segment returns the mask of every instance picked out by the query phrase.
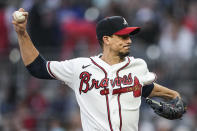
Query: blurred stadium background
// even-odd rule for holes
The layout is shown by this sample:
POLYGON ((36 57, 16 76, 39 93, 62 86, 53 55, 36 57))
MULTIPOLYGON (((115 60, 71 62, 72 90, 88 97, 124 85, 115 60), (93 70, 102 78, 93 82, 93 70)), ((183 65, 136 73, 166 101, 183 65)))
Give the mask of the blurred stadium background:
POLYGON ((114 15, 120 15, 125 17, 130 25, 134 26, 138 26, 142 28, 141 32, 133 38, 133 43, 131 51, 131 55, 145 59, 148 63, 149 69, 157 74, 158 78, 157 82, 172 89, 179 91, 188 105, 188 111, 182 120, 170 121, 161 118, 155 115, 151 109, 143 102, 141 108, 141 114, 139 126, 139 131, 197 131, 197 50, 197 0, 0 0, 0 131, 81 131, 80 117, 79 110, 73 92, 62 83, 58 81, 40 80, 32 77, 27 71, 22 63, 18 46, 16 34, 11 23, 12 19, 12 13, 16 10, 21 7, 29 12, 28 25, 28 31, 35 45, 43 55, 49 60, 61 60, 84 56, 96 55, 101 51, 96 39, 95 28, 95 23, 103 17, 114 15))

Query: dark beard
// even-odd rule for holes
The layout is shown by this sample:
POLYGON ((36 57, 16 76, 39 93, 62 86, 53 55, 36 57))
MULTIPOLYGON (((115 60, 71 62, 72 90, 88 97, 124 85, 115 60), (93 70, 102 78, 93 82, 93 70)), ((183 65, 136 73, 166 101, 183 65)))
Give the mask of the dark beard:
POLYGON ((118 54, 121 60, 122 59, 123 59, 130 54, 130 52, 126 52, 126 53, 119 52, 119 54, 118 54))

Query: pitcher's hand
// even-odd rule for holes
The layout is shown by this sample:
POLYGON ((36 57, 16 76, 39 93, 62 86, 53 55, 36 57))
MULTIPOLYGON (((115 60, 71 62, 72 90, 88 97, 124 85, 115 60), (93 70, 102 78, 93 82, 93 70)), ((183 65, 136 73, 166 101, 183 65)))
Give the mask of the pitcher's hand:
POLYGON ((12 19, 12 23, 14 26, 14 28, 17 34, 19 35, 20 34, 24 34, 26 31, 27 20, 28 16, 28 12, 25 12, 26 11, 22 8, 21 8, 17 11, 24 12, 23 15, 25 16, 25 21, 23 22, 19 22, 21 23, 17 22, 13 17, 12 19))

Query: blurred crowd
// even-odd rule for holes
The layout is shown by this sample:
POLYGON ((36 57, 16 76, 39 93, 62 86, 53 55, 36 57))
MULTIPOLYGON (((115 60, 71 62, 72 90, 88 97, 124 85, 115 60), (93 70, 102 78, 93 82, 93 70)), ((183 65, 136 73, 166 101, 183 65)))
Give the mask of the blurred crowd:
POLYGON ((141 32, 132 38, 133 42, 131 52, 131 56, 143 58, 147 61, 149 69, 157 74, 158 79, 156 82, 170 88, 178 91, 188 105, 188 109, 187 113, 182 120, 170 121, 157 116, 153 112, 144 102, 142 98, 141 114, 139 126, 139 131, 197 131, 197 58, 197 0, 13 0, 0 0, 0 131, 81 131, 79 108, 74 95, 70 88, 58 81, 41 80, 34 78, 28 73, 23 64, 21 59, 17 41, 17 37, 12 25, 12 13, 21 7, 29 12, 28 23, 27 28, 33 42, 42 55, 49 60, 62 60, 86 56, 97 55, 101 50, 97 41, 95 29, 97 21, 107 16, 118 15, 125 17, 130 25, 141 27, 141 32))

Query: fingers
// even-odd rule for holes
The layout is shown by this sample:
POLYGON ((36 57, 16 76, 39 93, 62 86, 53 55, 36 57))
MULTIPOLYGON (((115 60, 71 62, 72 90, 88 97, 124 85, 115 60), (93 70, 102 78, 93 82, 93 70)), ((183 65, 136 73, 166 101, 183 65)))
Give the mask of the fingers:
POLYGON ((23 15, 27 17, 28 16, 28 12, 27 12, 22 8, 21 8, 17 11, 23 12, 23 15))
POLYGON ((20 23, 14 20, 13 19, 12 24, 21 28, 24 28, 24 23, 20 23))
POLYGON ((16 25, 18 23, 14 20, 12 20, 12 24, 16 25))
POLYGON ((25 16, 28 16, 28 12, 23 12, 24 17, 25 16))
POLYGON ((17 11, 24 12, 26 11, 22 8, 21 8, 17 11))
POLYGON ((25 30, 25 26, 27 26, 23 23, 20 23, 14 20, 12 20, 12 24, 13 24, 16 31, 21 31, 25 30))
POLYGON ((26 18, 27 21, 28 16, 28 12, 24 12, 23 14, 26 18))
POLYGON ((23 12, 23 15, 27 17, 28 16, 28 12, 27 12, 22 8, 21 8, 17 11, 22 12, 23 12))
POLYGON ((17 27, 22 28, 23 26, 24 25, 20 24, 17 22, 13 20, 12 23, 15 27, 17 27))

